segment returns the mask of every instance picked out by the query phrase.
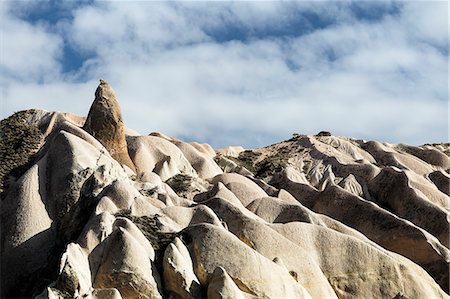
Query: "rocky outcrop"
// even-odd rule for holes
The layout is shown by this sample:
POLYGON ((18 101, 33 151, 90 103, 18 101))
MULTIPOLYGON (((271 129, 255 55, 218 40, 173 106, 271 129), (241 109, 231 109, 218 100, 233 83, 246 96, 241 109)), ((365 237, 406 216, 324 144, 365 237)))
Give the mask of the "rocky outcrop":
POLYGON ((194 273, 192 261, 188 250, 179 238, 175 238, 173 242, 169 244, 165 251, 163 259, 163 268, 164 280, 166 283, 165 287, 168 291, 173 293, 182 298, 202 298, 202 289, 198 280, 194 273))
POLYGON ((108 83, 104 80, 100 80, 100 83, 95 93, 95 99, 91 107, 83 128, 86 131, 94 137, 102 144, 115 160, 134 171, 135 168, 128 154, 128 150, 125 135, 125 130, 121 110, 114 91, 108 83))
MULTIPOLYGON (((83 128, 84 119, 68 114, 37 110, 23 118, 25 126, 32 126, 40 132, 40 139, 19 163, 22 169, 10 176, 0 202, 1 228, 1 297, 12 298, 345 298, 448 298, 448 288, 450 253, 448 242, 450 211, 448 146, 432 145, 417 147, 369 142, 322 133, 317 135, 295 135, 292 139, 254 150, 232 147, 222 150, 215 158, 213 149, 206 144, 189 143, 158 133, 143 137, 128 129, 127 142, 119 107, 111 88, 103 80, 96 92, 96 98, 83 128)), ((19 126, 11 125, 7 130, 11 138, 19 126)))

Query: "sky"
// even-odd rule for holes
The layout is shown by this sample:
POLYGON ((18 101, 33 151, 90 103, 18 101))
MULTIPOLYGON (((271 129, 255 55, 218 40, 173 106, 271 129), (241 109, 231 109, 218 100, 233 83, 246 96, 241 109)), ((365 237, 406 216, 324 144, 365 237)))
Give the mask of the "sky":
POLYGON ((419 144, 449 141, 449 1, 269 1, 189 2, 165 1, 0 1, 0 58, 1 118, 23 109, 36 108, 87 115, 100 78, 107 80, 116 92, 126 126, 144 134, 159 132, 188 141, 206 142, 216 148, 233 145, 255 148, 289 139, 293 133, 312 134, 325 130, 335 135, 393 143, 419 144))

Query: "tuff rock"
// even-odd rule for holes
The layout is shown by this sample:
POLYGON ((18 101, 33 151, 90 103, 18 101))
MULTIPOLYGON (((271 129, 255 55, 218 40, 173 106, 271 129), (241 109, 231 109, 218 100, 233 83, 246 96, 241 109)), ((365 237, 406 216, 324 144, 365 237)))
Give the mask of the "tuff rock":
POLYGON ((335 298, 448 298, 449 282, 450 157, 447 144, 418 146, 399 145, 334 136, 328 132, 311 135, 295 134, 294 138, 250 151, 237 146, 214 150, 207 144, 189 143, 158 133, 142 136, 125 127, 115 94, 106 81, 101 81, 87 119, 66 113, 30 110, 1 122, 9 137, 1 140, 4 155, 10 153, 10 142, 23 131, 36 133, 36 142, 27 142, 2 170, 2 179, 7 179, 1 197, 1 298, 335 298), (20 125, 11 121, 20 119, 20 125))

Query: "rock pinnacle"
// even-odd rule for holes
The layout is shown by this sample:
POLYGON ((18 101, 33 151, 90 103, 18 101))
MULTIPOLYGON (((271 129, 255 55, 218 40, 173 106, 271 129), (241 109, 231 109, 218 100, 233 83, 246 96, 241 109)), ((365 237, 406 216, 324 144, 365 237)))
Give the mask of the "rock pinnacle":
POLYGON ((96 138, 108 151, 114 159, 120 163, 125 165, 135 171, 135 167, 129 156, 127 146, 124 129, 124 125, 122 117, 121 110, 114 91, 108 83, 107 81, 100 79, 100 83, 95 93, 95 99, 91 107, 85 123, 83 129, 96 138))

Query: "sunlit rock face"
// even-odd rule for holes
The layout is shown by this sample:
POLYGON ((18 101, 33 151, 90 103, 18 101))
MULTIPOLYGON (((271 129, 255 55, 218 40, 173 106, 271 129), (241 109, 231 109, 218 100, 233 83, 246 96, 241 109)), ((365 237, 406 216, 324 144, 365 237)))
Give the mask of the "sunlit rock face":
POLYGON ((100 83, 95 93, 95 99, 91 107, 85 123, 83 129, 97 139, 106 149, 111 155, 111 156, 122 164, 134 170, 134 165, 131 161, 128 152, 125 134, 125 130, 121 110, 114 91, 108 83, 104 80, 100 80, 100 83))
POLYGON ((208 144, 190 143, 158 133, 140 137, 124 127, 119 105, 112 88, 102 80, 87 118, 61 113, 29 110, 2 121, 2 148, 2 162, 8 158, 21 131, 34 132, 36 140, 17 143, 16 152, 22 154, 2 168, 1 225, 1 296, 8 298, 256 298, 448 298, 449 263, 450 161, 448 144, 432 145, 417 147, 351 139, 322 132, 316 135, 301 135, 263 148, 248 150, 238 147, 213 150, 208 144))

